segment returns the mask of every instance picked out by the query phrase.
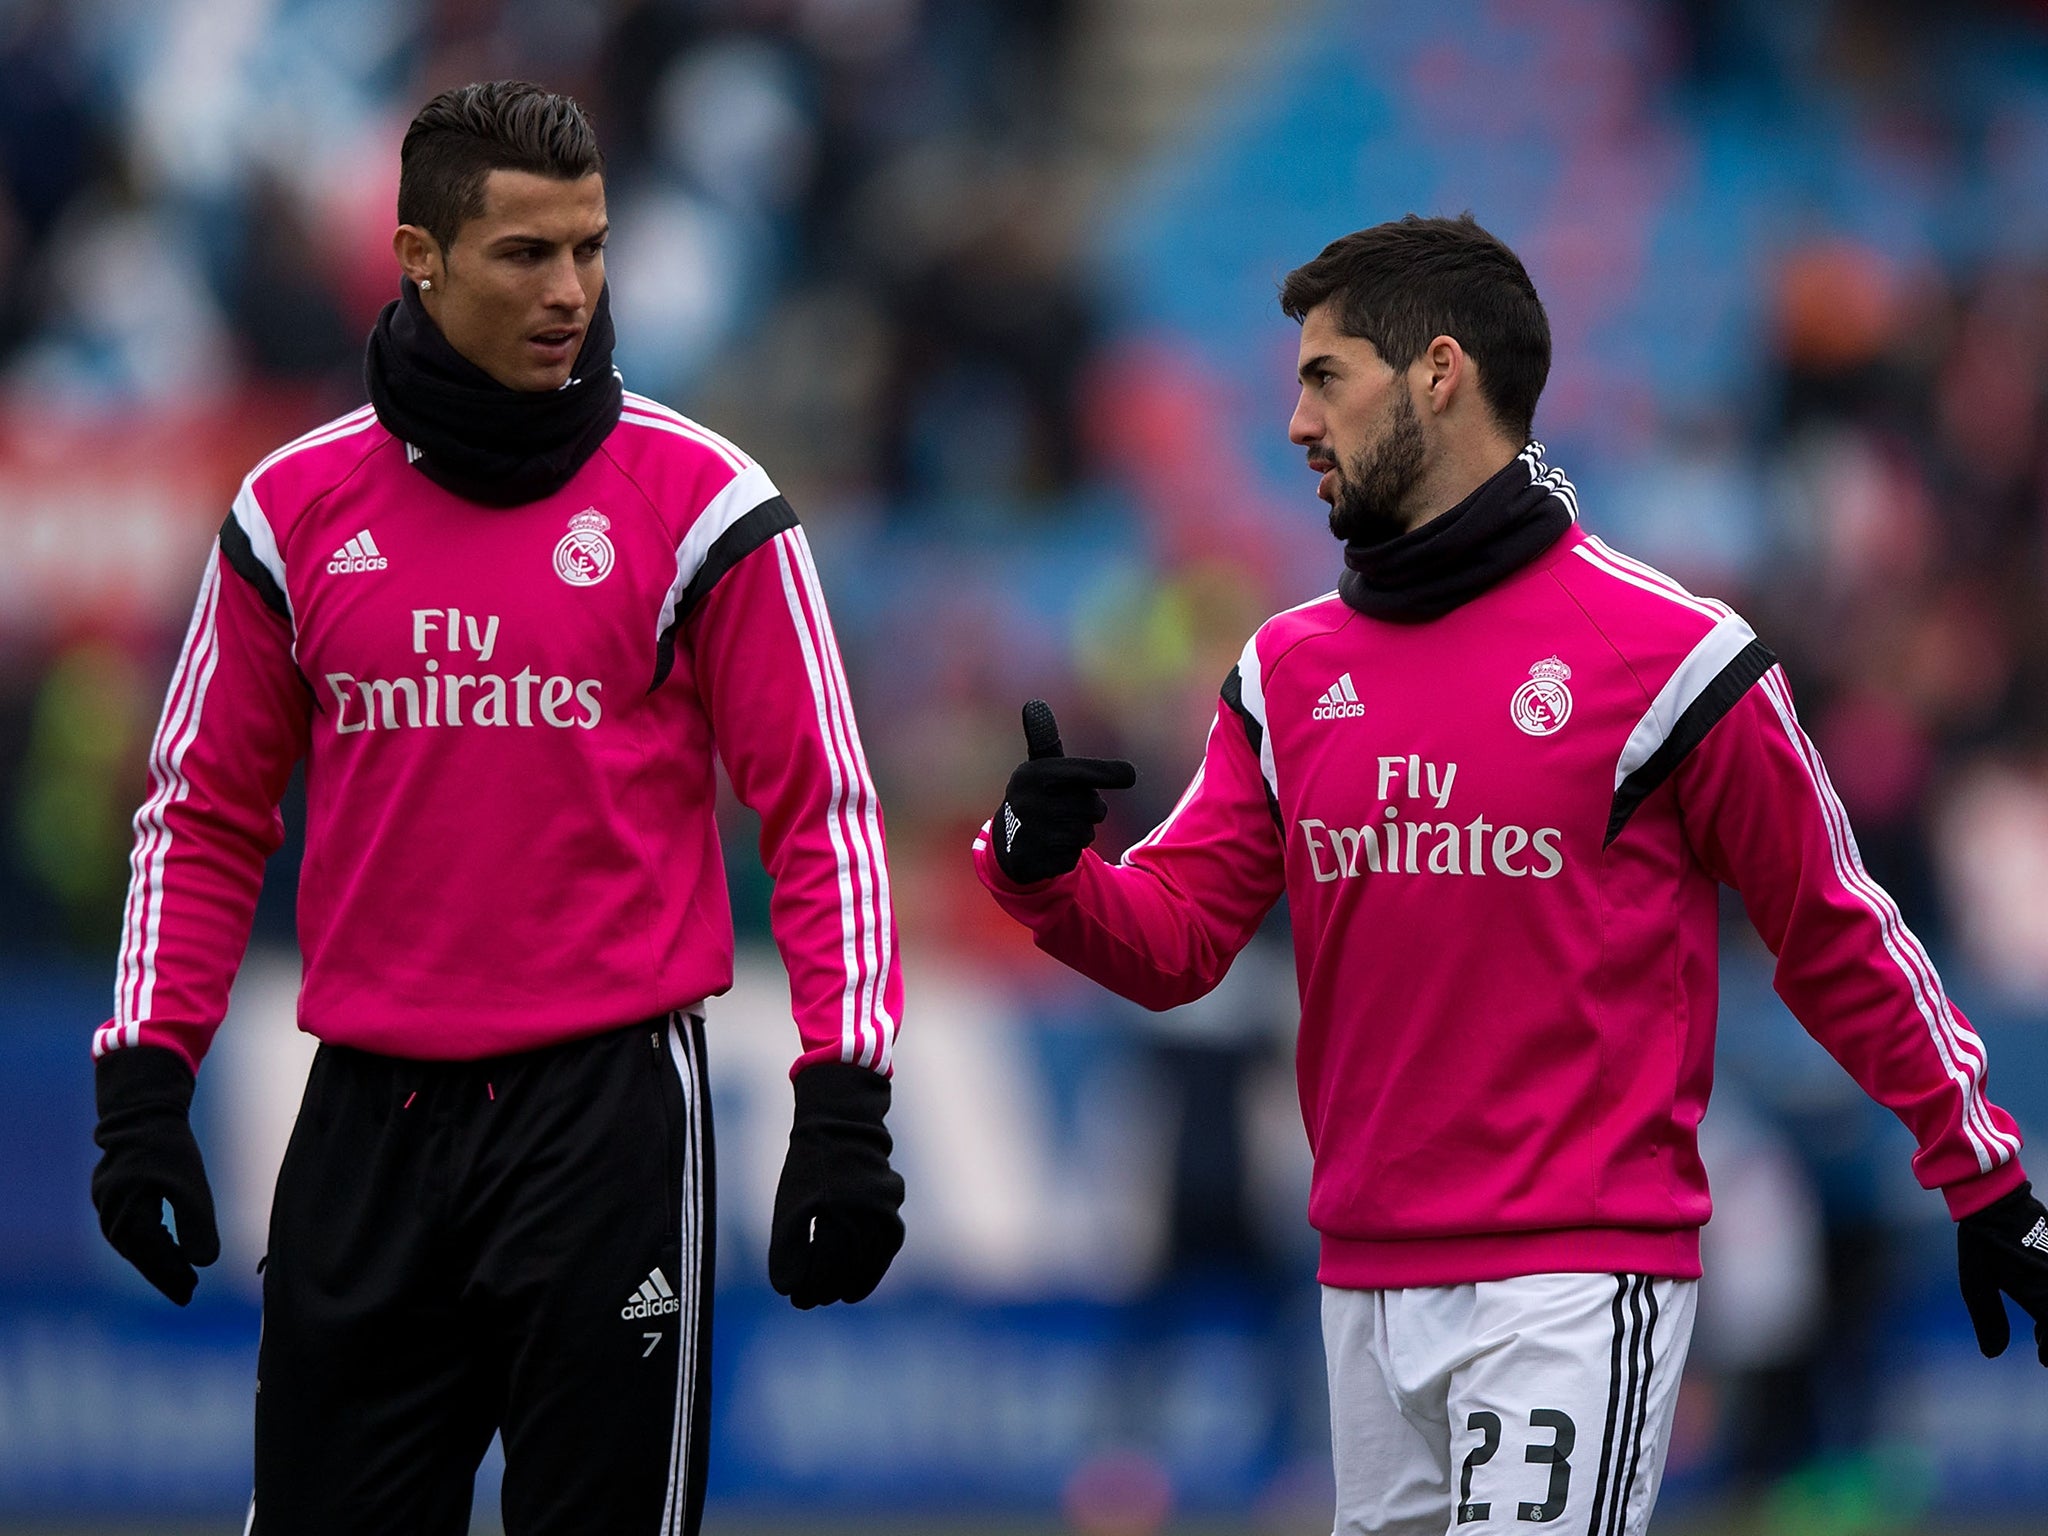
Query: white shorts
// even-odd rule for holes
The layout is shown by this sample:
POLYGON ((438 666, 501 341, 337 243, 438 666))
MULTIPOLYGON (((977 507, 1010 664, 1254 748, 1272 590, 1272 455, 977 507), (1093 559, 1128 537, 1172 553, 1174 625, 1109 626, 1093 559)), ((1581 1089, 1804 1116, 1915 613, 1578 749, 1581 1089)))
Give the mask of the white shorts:
POLYGON ((1323 1288, 1322 1315, 1329 1381, 1336 1494, 1335 1536, 1443 1536, 1555 1523, 1588 1536, 1643 1536, 1658 1490, 1695 1309, 1697 1282, 1627 1275, 1558 1273, 1463 1285, 1370 1291, 1323 1288))

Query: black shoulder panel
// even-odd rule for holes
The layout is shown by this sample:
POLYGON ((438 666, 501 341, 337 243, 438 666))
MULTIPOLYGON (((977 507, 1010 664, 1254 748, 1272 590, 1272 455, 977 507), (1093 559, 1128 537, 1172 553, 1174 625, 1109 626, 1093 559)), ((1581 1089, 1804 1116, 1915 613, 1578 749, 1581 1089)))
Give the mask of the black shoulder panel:
POLYGON ((1776 663, 1776 656, 1761 640, 1752 640, 1713 680, 1680 716, 1669 736, 1643 765, 1628 776, 1616 790, 1603 846, 1612 845, 1639 806, 1660 787, 1738 701, 1776 663))
MULTIPOLYGON (((1241 669, 1234 665, 1222 685, 1221 694, 1223 701, 1242 722, 1253 755, 1256 761, 1262 757, 1264 728, 1243 703, 1241 669)), ((1265 783, 1262 770, 1261 779, 1265 786, 1269 809, 1277 826, 1284 832, 1280 807, 1270 783, 1265 783)))
POLYGON ((777 495, 740 516, 712 545, 700 569, 678 599, 658 639, 655 671, 649 692, 663 683, 673 666, 675 632, 714 586, 741 560, 785 530, 798 526, 798 518, 784 497, 777 495))
POLYGON ((290 624, 291 616, 286 596, 271 573, 256 556, 245 532, 231 512, 223 524, 219 535, 222 551, 232 569, 255 588, 267 606, 290 624))

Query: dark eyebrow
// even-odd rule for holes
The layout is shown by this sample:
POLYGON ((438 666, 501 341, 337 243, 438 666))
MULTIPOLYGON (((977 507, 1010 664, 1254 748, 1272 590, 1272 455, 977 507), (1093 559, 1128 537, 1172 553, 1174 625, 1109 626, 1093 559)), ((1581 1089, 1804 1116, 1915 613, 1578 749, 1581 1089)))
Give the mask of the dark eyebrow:
POLYGON ((1301 362, 1297 371, 1298 377, 1307 380, 1313 372, 1328 371, 1336 361, 1332 354, 1318 354, 1301 362))
MULTIPOLYGON (((490 244, 492 249, 506 251, 523 248, 543 250, 551 249, 559 243, 537 235, 513 233, 499 237, 490 244)), ((582 246, 608 237, 609 223, 574 243, 582 246)))

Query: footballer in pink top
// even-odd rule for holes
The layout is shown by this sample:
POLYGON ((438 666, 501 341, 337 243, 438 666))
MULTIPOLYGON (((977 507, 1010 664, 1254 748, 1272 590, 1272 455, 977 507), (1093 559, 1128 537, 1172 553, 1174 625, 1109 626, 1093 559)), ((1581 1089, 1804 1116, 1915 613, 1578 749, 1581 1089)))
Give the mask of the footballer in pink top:
POLYGON ((1065 757, 1046 707, 1026 707, 1027 759, 973 852, 983 882, 1047 952, 1131 1000, 1165 1009, 1213 988, 1279 896, 1288 897, 1300 993, 1298 1096, 1314 1159, 1309 1218, 1319 1233, 1340 1532, 1438 1536, 1462 1523, 1516 1520, 1634 1534, 1648 1527, 1690 1329, 1709 1194, 1696 1143, 1712 1080, 1719 884, 1734 886, 1777 961, 1776 989, 1803 1024, 1916 1138, 1915 1174, 1958 1218, 1964 1296, 1987 1354, 2007 1342, 2001 1290, 2048 1319, 2048 1217, 2025 1183, 2015 1122, 1984 1095, 1986 1052, 1887 894, 1872 881, 1775 657, 1738 614, 1611 548, 1579 526, 1576 491, 1529 433, 1551 357, 1547 317, 1520 261, 1471 219, 1408 218, 1341 238, 1286 279, 1282 305, 1302 325, 1293 442, 1305 448, 1345 558, 1338 589, 1267 620, 1225 681, 1202 765, 1169 818, 1113 863, 1089 850, 1107 789, 1133 782, 1129 763, 1065 757))
POLYGON ((733 934, 714 812, 718 763, 756 813, 798 1036, 791 1141, 771 1227, 770 1279, 800 1307, 862 1299, 880 1281, 903 1236, 885 1116, 902 994, 882 822, 816 567, 796 517, 762 466, 716 433, 624 388, 612 364, 602 157, 576 102, 517 81, 447 91, 423 108, 404 139, 395 243, 402 287, 369 340, 366 405, 278 449, 247 475, 211 555, 156 739, 137 830, 113 1015, 94 1038, 103 1151, 92 1189, 108 1239, 181 1305, 219 1248, 187 1105, 242 955, 287 776, 304 761, 309 825, 299 894, 300 1026, 322 1041, 273 1204, 264 1292, 253 1531, 466 1531, 475 1469, 495 1431, 505 1444, 504 1518, 513 1530, 695 1532, 705 1488, 713 1219, 703 1008, 733 982, 733 934))

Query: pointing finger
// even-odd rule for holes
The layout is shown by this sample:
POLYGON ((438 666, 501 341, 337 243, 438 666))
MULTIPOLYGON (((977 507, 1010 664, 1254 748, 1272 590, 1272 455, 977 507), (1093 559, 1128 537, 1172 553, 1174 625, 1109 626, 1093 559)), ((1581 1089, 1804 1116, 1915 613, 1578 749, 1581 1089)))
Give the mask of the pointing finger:
POLYGON ((1023 706, 1022 717, 1027 744, 1027 752, 1030 759, 1058 758, 1064 753, 1057 725, 1051 707, 1044 700, 1032 699, 1023 706))

